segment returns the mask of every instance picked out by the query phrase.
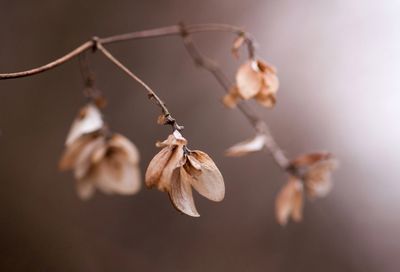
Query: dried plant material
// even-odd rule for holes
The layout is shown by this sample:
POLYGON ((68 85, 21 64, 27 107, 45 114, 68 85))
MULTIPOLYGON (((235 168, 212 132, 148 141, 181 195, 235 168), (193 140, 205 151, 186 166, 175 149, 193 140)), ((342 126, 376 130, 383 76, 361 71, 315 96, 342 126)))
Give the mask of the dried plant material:
POLYGON ((302 155, 297 158, 291 162, 292 167, 295 167, 299 173, 302 173, 306 191, 307 195, 311 198, 322 197, 326 196, 331 190, 332 186, 332 177, 331 179, 332 172, 337 166, 337 161, 333 158, 331 154, 324 152, 319 153, 313 153, 302 155))
POLYGON ((210 200, 218 202, 223 200, 225 193, 225 189, 223 177, 219 170, 211 158, 207 154, 203 152, 198 150, 194 150, 189 153, 186 163, 184 167, 192 177, 191 184, 195 189, 198 193, 210 200))
POLYGON ((239 143, 229 148, 225 153, 227 156, 236 157, 247 155, 249 153, 259 151, 263 149, 265 145, 266 140, 266 136, 263 134, 257 134, 255 137, 239 143))
POLYGON ((240 35, 234 40, 231 51, 234 57, 239 58, 239 51, 240 49, 246 41, 246 37, 244 35, 240 35))
POLYGON ((197 150, 191 151, 186 148, 187 141, 176 129, 164 142, 157 142, 156 146, 162 148, 160 152, 152 159, 147 169, 145 176, 145 183, 148 188, 156 187, 159 190, 168 193, 172 203, 176 209, 185 214, 195 217, 199 216, 194 203, 192 192, 192 187, 202 195, 207 198, 213 201, 222 201, 225 193, 225 188, 222 175, 213 161, 206 153, 197 150))
MULTIPOLYGON (((128 195, 137 193, 141 186, 141 179, 139 165, 139 153, 134 144, 125 137, 119 134, 114 134, 108 139, 104 145, 97 149, 91 154, 90 159, 91 164, 89 169, 85 176, 79 181, 84 184, 90 184, 105 193, 110 194, 121 194, 128 195)), ((78 190, 82 190, 82 188, 78 186, 78 190)), ((84 194, 80 191, 80 195, 84 194)))
POLYGON ((68 145, 70 144, 82 135, 96 131, 103 127, 103 120, 100 112, 98 108, 93 104, 89 103, 81 109, 74 121, 70 129, 69 133, 67 137, 66 144, 68 145))
POLYGON ((157 120, 157 124, 162 125, 163 125, 167 124, 168 120, 164 114, 162 114, 158 116, 157 120))
POLYGON ((231 108, 235 108, 241 99, 241 97, 236 86, 234 86, 229 92, 229 93, 225 95, 222 99, 222 102, 226 107, 231 108))
POLYGON ((290 177, 288 182, 281 190, 278 195, 276 199, 275 207, 276 217, 279 224, 283 226, 287 224, 290 217, 294 222, 298 222, 302 220, 303 203, 303 185, 301 181, 294 177, 290 177))
MULTIPOLYGON (((236 79, 237 91, 241 99, 247 100, 253 98, 262 105, 266 107, 273 107, 276 102, 276 94, 279 87, 279 81, 274 67, 270 66, 263 62, 259 60, 249 60, 240 67, 236 75, 236 79)), ((228 106, 229 105, 234 103, 229 103, 229 98, 233 101, 233 96, 226 98, 228 106)))
POLYGON ((77 183, 77 188, 78 194, 81 199, 87 199, 92 196, 96 188, 105 193, 130 194, 134 194, 140 189, 141 181, 139 166, 139 154, 137 149, 133 143, 123 136, 119 134, 115 134, 107 138, 102 131, 95 131, 95 132, 84 134, 67 145, 59 164, 60 170, 73 170, 77 183))

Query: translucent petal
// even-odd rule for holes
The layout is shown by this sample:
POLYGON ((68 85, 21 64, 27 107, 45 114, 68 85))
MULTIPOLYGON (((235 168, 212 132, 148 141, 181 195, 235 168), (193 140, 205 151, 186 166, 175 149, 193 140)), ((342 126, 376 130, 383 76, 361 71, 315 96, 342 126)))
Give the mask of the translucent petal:
POLYGON ((128 160, 132 163, 138 163, 140 158, 138 149, 137 148, 129 139, 124 136, 120 134, 114 134, 109 141, 108 144, 111 147, 119 149, 126 153, 127 157, 128 160))
POLYGON ((169 195, 172 202, 176 209, 177 209, 183 213, 193 217, 198 217, 200 216, 196 209, 193 198, 190 182, 191 177, 190 176, 183 167, 181 167, 174 170, 173 174, 171 177, 171 186, 169 191, 169 195))
POLYGON ((103 122, 101 114, 99 110, 95 105, 90 103, 83 107, 74 121, 67 136, 66 145, 69 145, 77 139, 84 134, 90 133, 98 130, 103 127, 103 122))
POLYGON ((203 196, 213 201, 221 201, 224 199, 225 191, 225 187, 223 177, 219 170, 211 158, 205 153, 201 151, 196 150, 191 152, 189 156, 193 157, 200 162, 201 168, 201 174, 194 176, 192 175, 191 183, 195 190, 199 192, 203 196))
POLYGON ((111 157, 107 157, 98 164, 92 167, 91 171, 89 175, 84 180, 93 184, 104 193, 113 194, 113 193, 122 194, 134 194, 138 192, 141 186, 141 181, 140 170, 137 164, 134 164, 126 160, 125 155, 121 154, 115 154, 111 157))
POLYGON ((286 225, 290 216, 296 221, 301 220, 302 216, 302 208, 303 198, 302 191, 303 191, 301 182, 295 178, 291 177, 289 181, 281 190, 278 194, 275 203, 275 208, 276 216, 278 223, 282 225, 286 225))
POLYGON ((59 169, 63 171, 65 170, 69 170, 75 167, 77 159, 80 154, 85 147, 90 143, 101 137, 97 134, 87 134, 80 137, 75 141, 65 148, 64 152, 60 160, 59 165, 59 169))
POLYGON ((238 71, 236 75, 236 80, 238 91, 243 99, 249 99, 255 96, 261 89, 263 85, 263 76, 261 72, 257 70, 254 66, 254 61, 248 61, 241 66, 238 71))
POLYGON ((245 141, 239 143, 231 147, 226 151, 226 155, 229 156, 236 157, 245 155, 249 153, 259 151, 263 149, 265 145, 266 138, 264 134, 259 134, 254 137, 245 141))
POLYGON ((173 149, 173 147, 169 146, 163 148, 160 152, 156 154, 152 160, 150 162, 147 168, 145 176, 145 180, 146 186, 150 188, 157 185, 157 184, 166 165, 170 159, 172 155, 173 149))

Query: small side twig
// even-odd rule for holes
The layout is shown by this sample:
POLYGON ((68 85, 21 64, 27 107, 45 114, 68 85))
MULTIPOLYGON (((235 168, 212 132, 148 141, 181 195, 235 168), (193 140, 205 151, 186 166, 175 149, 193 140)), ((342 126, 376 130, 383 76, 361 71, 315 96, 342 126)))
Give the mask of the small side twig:
MULTIPOLYGON (((222 70, 214 60, 204 56, 199 50, 187 30, 185 26, 181 23, 181 34, 185 48, 196 65, 205 69, 212 73, 213 75, 222 87, 225 92, 229 92, 233 84, 228 77, 222 70)), ((266 141, 265 146, 272 156, 279 167, 286 171, 291 172, 289 168, 289 160, 276 142, 269 129, 267 124, 248 107, 246 103, 242 102, 241 104, 238 104, 238 108, 241 112, 251 124, 256 131, 265 135, 266 137, 266 141)), ((250 56, 254 55, 254 45, 249 45, 250 56)), ((247 42, 251 43, 251 39, 247 42)))
POLYGON ((175 130, 182 130, 184 126, 180 126, 172 116, 165 104, 157 94, 142 80, 125 66, 108 51, 98 40, 95 45, 98 50, 108 59, 112 62, 119 68, 145 88, 148 94, 148 96, 151 100, 155 101, 157 105, 161 108, 163 114, 167 120, 167 124, 171 125, 175 130))

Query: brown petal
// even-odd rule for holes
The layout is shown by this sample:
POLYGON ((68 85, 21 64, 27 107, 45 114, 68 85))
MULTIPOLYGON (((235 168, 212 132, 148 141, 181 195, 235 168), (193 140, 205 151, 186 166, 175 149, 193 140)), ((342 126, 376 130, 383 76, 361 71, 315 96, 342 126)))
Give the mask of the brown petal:
POLYGON ((158 153, 155 156, 150 162, 145 174, 145 182, 147 187, 150 188, 157 185, 157 184, 166 165, 170 159, 172 155, 174 147, 168 146, 166 147, 165 147, 158 153))
POLYGON ((89 170, 92 164, 92 160, 91 159, 93 154, 98 150, 104 149, 103 148, 107 145, 103 136, 99 136, 86 144, 81 150, 79 154, 77 156, 74 166, 74 175, 76 179, 79 179, 83 177, 89 170))
POLYGON ((281 190, 278 194, 276 199, 275 206, 276 216, 277 220, 280 225, 286 225, 290 215, 295 221, 300 221, 302 217, 303 194, 302 193, 303 190, 301 182, 295 178, 291 177, 289 181, 281 190))
POLYGON ((276 72, 277 72, 275 67, 271 65, 266 63, 266 62, 259 60, 256 61, 258 69, 263 73, 269 73, 276 74, 276 72))
POLYGON ((269 72, 265 74, 264 75, 264 82, 263 86, 260 91, 255 97, 256 100, 262 105, 269 108, 272 107, 276 104, 276 94, 278 90, 279 86, 279 82, 278 77, 274 74, 269 72))
POLYGON ((101 114, 99 110, 95 105, 90 103, 83 107, 74 121, 67 136, 66 145, 70 145, 74 141, 84 134, 90 133, 100 129, 103 127, 103 122, 101 114))
POLYGON ((211 158, 205 153, 201 151, 196 150, 191 152, 189 156, 193 156, 196 160, 200 162, 201 166, 201 173, 198 175, 193 177, 191 181, 193 187, 203 196, 213 201, 222 201, 224 197, 225 193, 225 187, 223 177, 219 170, 211 158))
POLYGON ((262 73, 258 69, 256 61, 248 61, 240 67, 236 75, 236 81, 239 93, 243 99, 249 99, 255 96, 261 89, 263 85, 263 77, 262 73))
POLYGON ((162 125, 168 124, 167 123, 168 120, 164 114, 162 114, 158 116, 157 120, 157 124, 162 125))
POLYGON ((255 98, 255 100, 263 106, 267 108, 272 108, 276 103, 276 95, 272 93, 266 96, 262 95, 257 95, 255 98))
POLYGON ((264 85, 266 88, 260 92, 263 94, 267 95, 271 93, 276 94, 279 88, 279 80, 276 74, 274 73, 268 73, 264 74, 264 85))
POLYGON ((176 146, 173 150, 171 156, 164 169, 163 170, 157 185, 157 188, 162 191, 169 191, 171 185, 172 177, 174 170, 180 167, 184 164, 184 159, 185 161, 183 147, 181 146, 176 146))
POLYGON ((258 134, 253 138, 239 143, 231 147, 227 150, 225 154, 228 156, 237 157, 245 155, 249 153, 259 151, 263 149, 265 145, 266 138, 264 134, 258 134))
POLYGON ((300 183, 296 183, 297 187, 297 189, 294 193, 292 201, 293 204, 291 216, 292 220, 296 222, 300 222, 302 220, 303 208, 303 185, 300 183))
POLYGON ((171 179, 171 184, 169 194, 171 200, 176 209, 177 209, 183 213, 193 217, 198 217, 200 216, 196 209, 193 198, 191 186, 190 181, 191 177, 185 170, 182 166, 174 170, 171 179))
POLYGON ((336 168, 336 161, 333 159, 327 159, 329 160, 324 160, 316 163, 312 166, 310 168, 306 173, 304 178, 306 189, 308 196, 312 198, 317 197, 325 197, 331 190, 332 186, 331 173, 334 168, 336 168))
POLYGON ((139 161, 139 152, 136 146, 128 139, 122 135, 120 134, 114 134, 107 144, 111 147, 113 147, 119 149, 125 153, 130 163, 137 164, 139 161))
POLYGON ((95 140, 99 137, 99 134, 95 133, 91 133, 93 134, 87 134, 80 137, 69 145, 66 148, 59 163, 59 167, 60 171, 69 170, 75 167, 76 161, 79 155, 86 146, 91 142, 95 140))
POLYGON ((228 94, 227 94, 222 98, 222 102, 226 107, 231 108, 235 108, 239 102, 241 98, 241 97, 236 86, 235 86, 233 87, 232 87, 228 94))
POLYGON ((202 166, 201 167, 201 162, 197 160, 194 156, 189 156, 191 155, 187 156, 188 159, 192 167, 197 170, 201 170, 202 166))
POLYGON ((139 191, 141 185, 140 178, 140 171, 137 164, 132 163, 127 160, 125 154, 116 152, 109 156, 104 158, 101 162, 94 166, 89 174, 85 179, 88 182, 95 184, 97 188, 98 188, 105 193, 113 194, 111 193, 124 194, 134 194, 139 191))

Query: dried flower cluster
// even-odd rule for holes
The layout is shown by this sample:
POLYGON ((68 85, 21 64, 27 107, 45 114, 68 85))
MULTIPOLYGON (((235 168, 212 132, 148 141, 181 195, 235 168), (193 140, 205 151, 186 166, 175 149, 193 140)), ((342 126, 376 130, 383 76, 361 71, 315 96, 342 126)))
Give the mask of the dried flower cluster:
POLYGON ((213 201, 222 201, 225 194, 225 189, 223 177, 219 170, 211 158, 204 152, 197 150, 189 150, 187 147, 187 141, 176 129, 165 141, 156 143, 157 147, 162 147, 161 151, 152 159, 147 169, 145 177, 146 186, 150 188, 155 187, 161 191, 167 192, 174 206, 183 213, 195 217, 200 216, 195 206, 192 193, 192 187, 201 195, 213 201))
POLYGON ((238 104, 240 100, 244 100, 255 99, 260 104, 265 107, 270 108, 274 106, 276 102, 276 94, 279 87, 279 81, 276 73, 276 69, 260 60, 250 60, 240 66, 236 76, 236 84, 223 99, 223 103, 228 107, 233 108, 238 104))
POLYGON ((285 225, 290 218, 296 222, 301 221, 302 217, 304 192, 311 200, 318 197, 325 197, 330 191, 332 187, 331 173, 336 168, 337 163, 330 153, 312 153, 310 154, 301 155, 292 161, 290 166, 297 175, 295 176, 291 175, 288 182, 280 191, 276 199, 276 214, 277 220, 281 225, 285 225))
MULTIPOLYGON (((77 183, 77 191, 80 198, 87 199, 92 196, 96 188, 105 193, 112 194, 135 194, 141 188, 141 178, 139 166, 139 153, 135 145, 122 135, 110 133, 104 123, 99 108, 93 103, 89 103, 81 109, 74 121, 67 137, 65 150, 59 165, 60 170, 73 170, 77 183)), ((206 153, 196 150, 191 151, 187 147, 187 141, 177 129, 164 141, 155 144, 163 149, 150 161, 145 177, 147 187, 154 187, 169 194, 170 199, 175 208, 181 212, 190 216, 196 217, 200 216, 195 206, 192 193, 192 187, 200 194, 213 201, 222 201, 226 192, 222 175, 213 161, 206 153)), ((159 123, 165 123, 165 117, 159 119, 159 123)))
POLYGON ((95 104, 91 103, 82 108, 72 125, 66 141, 66 147, 59 165, 60 170, 73 170, 77 183, 77 187, 78 195, 83 199, 87 199, 92 196, 96 188, 105 193, 111 194, 115 193, 120 194, 134 194, 141 188, 139 162, 139 153, 135 145, 125 137, 119 134, 111 134, 105 126, 99 110, 95 104))
POLYGON ((204 152, 187 148, 188 141, 181 134, 182 128, 171 115, 165 104, 151 88, 126 67, 105 48, 104 44, 138 38, 174 35, 180 35, 189 54, 196 64, 210 71, 227 92, 222 100, 225 106, 239 109, 255 128, 257 132, 254 137, 233 146, 226 151, 226 155, 236 157, 267 149, 281 168, 289 174, 289 180, 276 197, 276 218, 281 225, 285 225, 291 217, 294 222, 302 219, 304 196, 311 198, 323 197, 327 195, 332 187, 331 172, 336 166, 336 160, 328 153, 313 153, 300 156, 290 162, 271 134, 265 122, 246 108, 239 104, 246 100, 254 100, 264 107, 271 108, 276 104, 279 81, 274 67, 256 58, 253 40, 249 34, 234 26, 214 24, 201 24, 187 26, 180 24, 174 26, 130 33, 103 38, 93 38, 66 55, 48 64, 27 71, 5 74, 0 74, 0 79, 18 78, 37 74, 60 65, 77 56, 81 57, 81 69, 86 87, 84 93, 91 101, 82 108, 73 122, 65 143, 65 150, 59 164, 60 170, 72 170, 76 181, 79 198, 89 199, 97 189, 107 194, 118 194, 131 195, 140 191, 142 181, 139 165, 139 152, 135 145, 122 135, 111 132, 103 120, 101 110, 106 103, 99 90, 94 87, 94 77, 84 60, 87 52, 99 52, 135 81, 142 85, 150 98, 163 112, 156 123, 163 125, 170 125, 174 131, 166 140, 155 144, 161 149, 150 162, 145 175, 145 183, 147 187, 154 188, 167 193, 174 207, 184 214, 195 217, 199 216, 193 197, 192 189, 212 201, 223 201, 225 193, 225 185, 222 175, 212 159, 204 152), (238 57, 240 49, 246 45, 250 56, 237 70, 235 83, 232 83, 214 61, 203 56, 198 50, 190 36, 191 34, 206 31, 229 31, 236 35, 231 52, 238 57))

